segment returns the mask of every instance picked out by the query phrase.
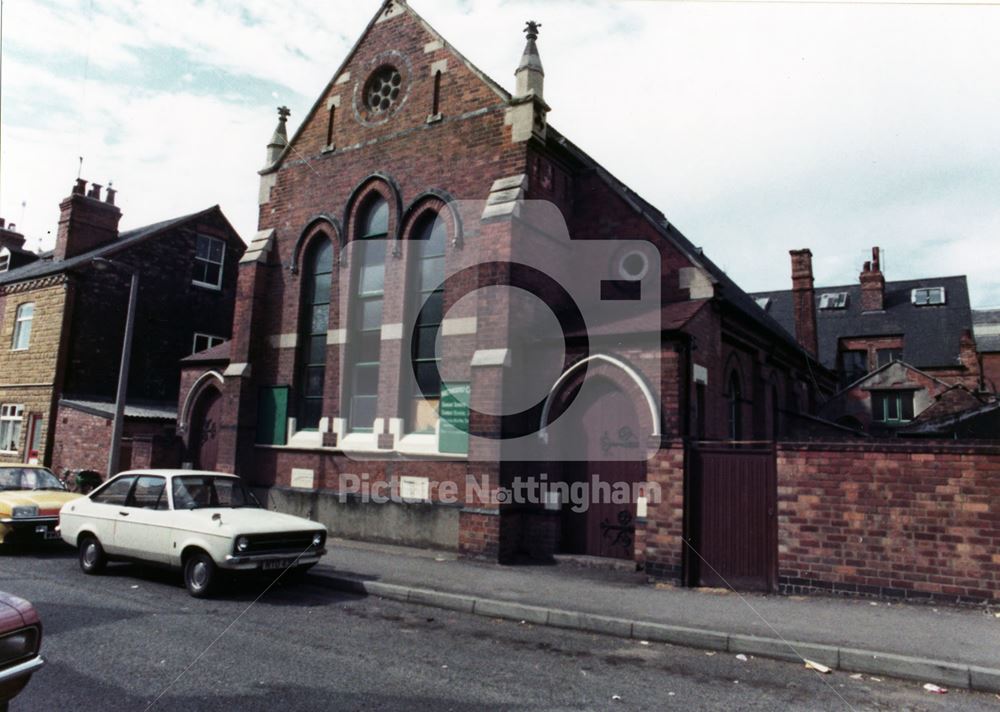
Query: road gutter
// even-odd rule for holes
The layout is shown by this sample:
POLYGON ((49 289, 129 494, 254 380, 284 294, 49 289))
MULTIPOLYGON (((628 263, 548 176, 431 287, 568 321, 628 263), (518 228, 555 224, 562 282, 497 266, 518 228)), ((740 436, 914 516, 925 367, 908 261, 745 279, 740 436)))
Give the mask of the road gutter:
POLYGON ((334 575, 315 571, 310 579, 312 583, 347 593, 385 598, 401 602, 424 605, 482 616, 632 639, 667 643, 715 651, 750 654, 761 657, 800 663, 808 659, 839 670, 906 679, 986 692, 1000 693, 1000 669, 990 668, 883 652, 687 627, 612 617, 444 592, 434 590, 334 575))

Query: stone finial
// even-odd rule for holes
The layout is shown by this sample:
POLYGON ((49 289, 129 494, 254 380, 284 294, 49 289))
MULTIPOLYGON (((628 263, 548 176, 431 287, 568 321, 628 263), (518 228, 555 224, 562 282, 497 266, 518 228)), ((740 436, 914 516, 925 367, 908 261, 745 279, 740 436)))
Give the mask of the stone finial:
POLYGON ((526 35, 526 44, 518 66, 515 72, 516 82, 515 92, 510 102, 509 122, 512 127, 512 138, 515 143, 535 137, 544 140, 546 133, 548 105, 544 102, 544 72, 536 42, 541 22, 527 21, 523 31, 526 35))
POLYGON ((515 72, 517 80, 516 96, 521 97, 527 96, 532 93, 540 99, 543 95, 544 72, 536 42, 538 35, 538 28, 542 25, 534 21, 528 21, 524 30, 527 40, 520 62, 515 72))
POLYGON ((276 162, 288 144, 286 123, 291 112, 287 106, 281 106, 277 108, 278 116, 278 123, 273 133, 267 148, 267 161, 265 168, 269 167, 276 162))

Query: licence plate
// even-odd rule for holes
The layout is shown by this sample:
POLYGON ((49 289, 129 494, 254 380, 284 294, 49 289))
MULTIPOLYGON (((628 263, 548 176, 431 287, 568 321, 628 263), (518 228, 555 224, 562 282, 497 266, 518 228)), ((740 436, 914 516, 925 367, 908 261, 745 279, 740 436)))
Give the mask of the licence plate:
POLYGON ((42 534, 45 540, 62 538, 61 537, 60 533, 53 528, 53 530, 43 525, 39 525, 41 526, 37 526, 35 530, 37 534, 42 534))
POLYGON ((263 561, 262 565, 262 570, 271 570, 284 569, 290 566, 294 563, 294 559, 280 559, 276 560, 263 561))

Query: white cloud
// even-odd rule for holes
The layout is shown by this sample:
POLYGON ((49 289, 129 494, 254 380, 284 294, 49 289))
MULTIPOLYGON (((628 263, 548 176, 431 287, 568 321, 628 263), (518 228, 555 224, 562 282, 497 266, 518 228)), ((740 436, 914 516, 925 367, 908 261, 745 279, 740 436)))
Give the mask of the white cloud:
MULTIPOLYGON (((748 290, 788 286, 788 248, 812 247, 819 283, 853 282, 872 244, 887 252, 889 279, 950 273, 969 274, 975 303, 1000 303, 1000 281, 991 266, 998 263, 1000 211, 995 195, 1000 169, 1000 94, 993 89, 1000 70, 1000 11, 987 7, 644 3, 505 0, 411 1, 415 8, 474 63, 510 89, 523 42, 520 30, 527 18, 543 22, 540 45, 553 124, 658 207, 748 290)), ((58 203, 76 176, 77 155, 85 155, 84 177, 115 180, 129 226, 219 202, 245 237, 256 229, 256 177, 280 102, 292 106, 294 130, 363 29, 379 2, 272 3, 259 0, 190 2, 42 0, 10 4, 5 18, 4 109, 0 214, 17 217, 22 199, 29 202, 22 227, 36 237, 54 229, 58 203)))

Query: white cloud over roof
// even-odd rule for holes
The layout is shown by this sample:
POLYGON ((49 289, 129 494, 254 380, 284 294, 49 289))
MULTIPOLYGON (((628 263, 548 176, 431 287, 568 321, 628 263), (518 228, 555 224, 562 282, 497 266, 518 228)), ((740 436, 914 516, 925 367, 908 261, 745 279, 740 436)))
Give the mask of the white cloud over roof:
MULTIPOLYGON (((1000 304, 1000 203, 995 196, 1000 177, 1000 94, 994 87, 1000 68, 1000 8, 987 6, 868 5, 484 0, 451 1, 411 0, 412 6, 484 71, 509 88, 523 44, 521 29, 526 18, 543 22, 539 41, 552 124, 660 209, 747 290, 782 289, 789 285, 788 248, 811 247, 819 284, 853 283, 872 245, 883 247, 888 279, 968 273, 973 304, 1000 304)), ((290 105, 294 130, 377 8, 378 2, 151 1, 40 0, 5 5, 0 215, 19 223, 32 247, 53 242, 60 199, 68 194, 83 154, 83 177, 102 183, 113 177, 124 213, 123 227, 140 225, 219 203, 245 238, 256 230, 256 183, 278 103, 290 105)))

